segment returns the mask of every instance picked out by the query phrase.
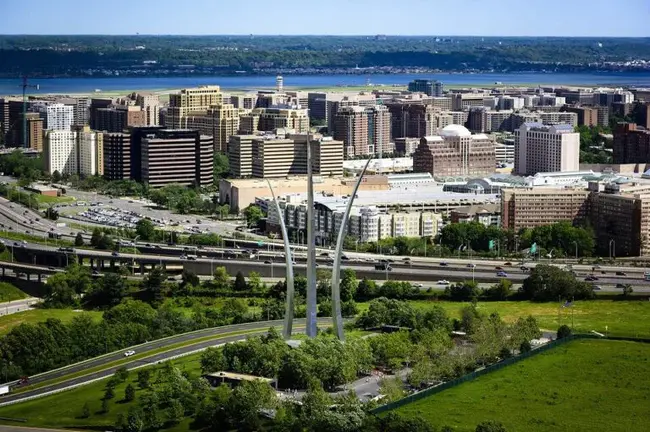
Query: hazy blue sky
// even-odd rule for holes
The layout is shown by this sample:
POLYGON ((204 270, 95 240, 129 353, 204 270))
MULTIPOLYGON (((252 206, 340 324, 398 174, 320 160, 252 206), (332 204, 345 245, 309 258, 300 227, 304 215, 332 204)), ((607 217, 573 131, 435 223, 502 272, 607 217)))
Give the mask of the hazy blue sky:
POLYGON ((437 35, 558 36, 650 36, 650 0, 342 0, 42 0, 0 0, 0 33, 9 34, 287 34, 327 34, 348 35, 363 34, 437 35))

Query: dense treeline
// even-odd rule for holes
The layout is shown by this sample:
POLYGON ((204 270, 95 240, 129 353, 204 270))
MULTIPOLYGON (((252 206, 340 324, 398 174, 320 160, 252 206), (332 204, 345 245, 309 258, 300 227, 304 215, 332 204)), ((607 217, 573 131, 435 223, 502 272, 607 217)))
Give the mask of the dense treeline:
POLYGON ((146 73, 155 74, 157 70, 167 70, 177 65, 195 65, 195 71, 205 68, 215 72, 260 71, 282 68, 292 69, 299 68, 310 69, 392 66, 397 67, 426 67, 444 70, 506 70, 510 71, 553 70, 567 71, 592 69, 603 66, 603 61, 622 61, 650 56, 650 41, 642 38, 492 38, 464 37, 438 38, 434 36, 404 37, 373 37, 245 36, 207 36, 193 37, 171 36, 2 36, 0 40, 0 54, 7 60, 0 65, 0 73, 8 76, 29 75, 83 75, 94 72, 101 76, 105 70, 120 70, 127 74, 147 60, 156 60, 158 64, 141 69, 146 73))

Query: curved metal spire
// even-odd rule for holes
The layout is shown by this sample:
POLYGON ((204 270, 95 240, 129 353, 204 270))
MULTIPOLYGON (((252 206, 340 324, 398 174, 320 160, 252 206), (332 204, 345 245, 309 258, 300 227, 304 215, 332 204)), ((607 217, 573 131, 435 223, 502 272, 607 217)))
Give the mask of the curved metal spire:
POLYGON ((271 192, 278 214, 284 243, 286 262, 286 283, 287 287, 285 316, 283 330, 283 337, 288 340, 292 334, 292 327, 294 315, 294 298, 295 294, 294 287, 293 260, 286 226, 279 203, 274 193, 270 180, 267 179, 267 183, 271 192))
POLYGON ((339 231, 336 245, 331 284, 332 288, 332 302, 333 308, 332 313, 334 329, 339 340, 343 341, 345 337, 343 329, 343 322, 341 310, 340 295, 340 273, 341 257, 343 250, 343 244, 347 225, 353 202, 362 181, 364 175, 372 159, 373 158, 369 158, 358 178, 352 193, 346 207, 339 231))

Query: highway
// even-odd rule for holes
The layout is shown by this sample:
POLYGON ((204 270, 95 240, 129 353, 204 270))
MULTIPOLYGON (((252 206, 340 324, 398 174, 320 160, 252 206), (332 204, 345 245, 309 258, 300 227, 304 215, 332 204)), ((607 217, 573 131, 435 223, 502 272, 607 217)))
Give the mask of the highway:
POLYGON ((29 298, 0 303, 0 316, 8 315, 16 313, 25 311, 31 309, 31 306, 39 302, 40 302, 40 298, 30 297, 29 298))
MULTIPOLYGON (((30 397, 43 395, 110 376, 120 367, 131 369, 163 362, 168 359, 230 342, 244 340, 248 337, 265 333, 272 326, 280 329, 283 321, 277 320, 232 325, 206 329, 194 332, 182 334, 132 347, 55 370, 30 377, 29 385, 34 385, 94 368, 100 367, 125 358, 124 351, 133 350, 139 355, 179 343, 185 343, 189 345, 159 353, 143 359, 137 359, 98 371, 50 385, 18 393, 12 393, 0 397, 0 406, 19 402, 30 397), (241 335, 231 335, 238 332, 249 332, 241 335), (193 342, 207 337, 211 339, 192 343, 193 342)), ((304 319, 294 320, 294 329, 299 330, 305 323, 304 319)), ((319 320, 319 325, 329 326, 332 318, 323 318, 319 320)), ((17 382, 11 382, 12 388, 16 388, 17 382)))

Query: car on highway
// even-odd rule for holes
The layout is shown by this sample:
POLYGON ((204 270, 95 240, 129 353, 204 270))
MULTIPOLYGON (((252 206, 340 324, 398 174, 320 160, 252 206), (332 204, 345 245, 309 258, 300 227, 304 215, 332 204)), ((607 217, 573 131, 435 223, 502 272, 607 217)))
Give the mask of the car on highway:
POLYGON ((117 257, 119 256, 119 252, 117 251, 113 251, 111 254, 112 256, 117 257))
POLYGON ((449 285, 450 283, 449 281, 442 279, 444 280, 438 280, 437 283, 439 285, 449 285))
POLYGON ((599 285, 592 285, 592 289, 597 291, 602 290, 602 287, 599 285))
POLYGON ((504 269, 500 266, 496 266, 495 269, 496 270, 502 270, 504 269))
POLYGON ((406 257, 401 260, 405 261, 409 261, 412 259, 410 257, 406 257))
POLYGON ((125 358, 126 357, 129 357, 133 355, 135 355, 135 351, 133 350, 129 350, 124 353, 125 358))
POLYGON ((476 264, 472 263, 468 263, 466 267, 471 268, 476 268, 476 264))
POLYGON ((627 276, 627 274, 625 272, 621 271, 617 271, 616 274, 618 276, 627 276))
POLYGON ((272 261, 266 260, 265 259, 264 264, 272 264, 272 261))
POLYGON ((598 277, 597 277, 593 275, 589 275, 583 279, 586 281, 594 281, 598 280, 598 277))
POLYGON ((447 262, 440 262, 441 263, 438 265, 443 266, 445 267, 449 265, 447 262))
POLYGON ((512 266, 512 263, 511 262, 507 262, 503 264, 506 266, 512 266))
POLYGON ((96 269, 92 271, 92 274, 96 276, 99 275, 100 275, 100 271, 96 269))
POLYGON ((327 257, 329 256, 329 252, 323 252, 318 255, 322 257, 327 257))
POLYGON ((530 271, 529 270, 527 267, 523 266, 521 266, 520 269, 521 270, 524 272, 530 271))
POLYGON ((497 271, 497 276, 500 277, 508 277, 508 274, 504 271, 499 271, 498 273, 497 271))
POLYGON ((626 286, 625 284, 621 283, 617 283, 616 286, 616 288, 624 289, 626 286))
POLYGON ((421 283, 416 283, 412 285, 415 286, 417 288, 422 288, 425 286, 421 283))

